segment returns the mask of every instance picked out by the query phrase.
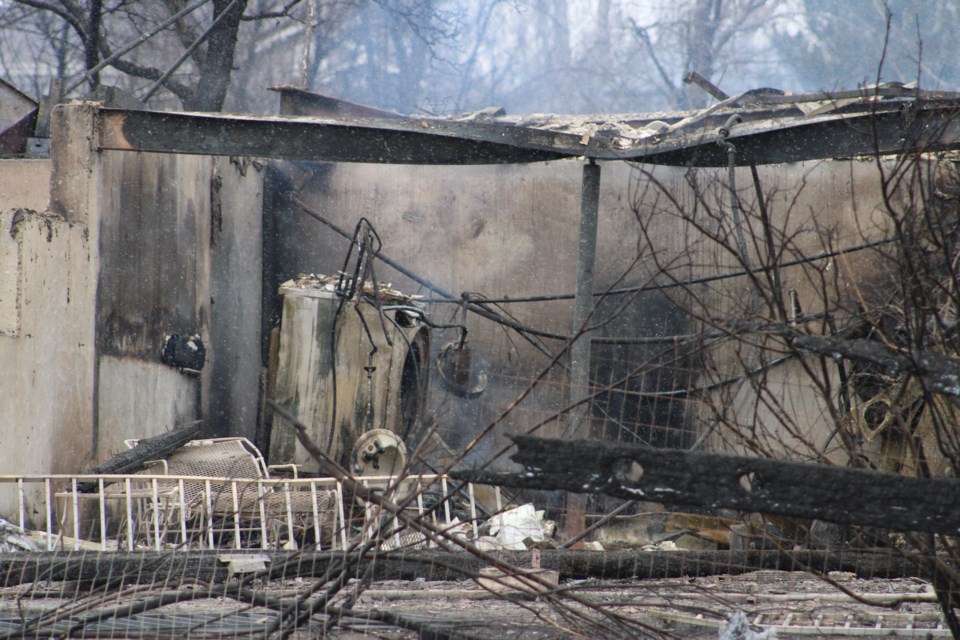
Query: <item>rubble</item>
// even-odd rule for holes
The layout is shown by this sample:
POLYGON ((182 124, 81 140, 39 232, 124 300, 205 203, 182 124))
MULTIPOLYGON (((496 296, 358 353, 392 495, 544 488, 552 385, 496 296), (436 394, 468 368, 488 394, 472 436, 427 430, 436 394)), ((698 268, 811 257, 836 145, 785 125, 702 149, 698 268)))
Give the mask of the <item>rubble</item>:
POLYGON ((494 593, 501 594, 512 594, 535 595, 546 593, 557 587, 559 582, 559 571, 541 568, 540 563, 540 549, 533 549, 531 553, 531 566, 517 571, 508 572, 498 568, 487 568, 481 569, 477 581, 480 586, 494 593))
MULTIPOLYGON (((648 631, 631 637, 652 635, 652 628, 674 637, 716 640, 723 633, 732 638, 813 637, 847 638, 866 637, 948 638, 928 583, 912 579, 880 579, 868 581, 847 577, 836 578, 847 594, 809 574, 772 571, 756 571, 743 574, 653 579, 647 581, 606 579, 565 582, 562 588, 602 607, 605 612, 650 625, 648 631)), ((493 640, 506 637, 557 638, 557 625, 569 624, 545 598, 524 597, 520 607, 513 603, 517 596, 492 593, 469 579, 455 578, 444 580, 375 580, 358 597, 348 615, 341 618, 341 638, 379 637, 404 639, 464 637, 493 640), (395 625, 416 620, 425 627, 413 630, 395 625)), ((160 626, 170 637, 191 635, 202 631, 207 635, 262 635, 265 624, 277 618, 276 610, 223 597, 195 601, 178 601, 152 611, 116 617, 114 600, 92 605, 86 633, 100 637, 146 637, 160 626)), ((45 584, 42 595, 33 596, 21 587, 0 589, 0 634, 19 631, 24 620, 71 604, 76 596, 76 585, 53 581, 45 584)), ((263 597, 288 601, 304 587, 305 580, 278 578, 264 582, 257 590, 263 597)), ((81 614, 68 615, 61 620, 48 620, 30 636, 56 635, 77 624, 81 614)), ((161 594, 160 587, 129 595, 129 603, 142 603, 161 594)), ((318 633, 330 618, 319 612, 303 627, 318 633)))
POLYGON ((528 503, 493 516, 483 527, 489 532, 489 536, 481 537, 477 542, 478 547, 485 550, 525 550, 535 543, 545 541, 549 536, 544 532, 552 532, 556 525, 549 521, 544 521, 544 511, 535 509, 534 505, 528 503))
MULTIPOLYGON (((379 283, 375 286, 370 280, 364 280, 361 293, 372 298, 377 297, 383 304, 393 304, 410 305, 421 299, 425 296, 414 294, 407 294, 394 288, 388 283, 379 283)), ((302 274, 297 277, 284 282, 280 288, 285 289, 314 290, 332 293, 336 292, 341 277, 318 274, 302 274)))
POLYGON ((0 552, 7 553, 13 552, 28 551, 33 552, 41 550, 41 546, 30 536, 30 532, 1 518, 0 519, 0 552))
POLYGON ((622 548, 667 549, 702 550, 728 548, 730 544, 730 528, 739 522, 729 518, 672 512, 644 513, 631 516, 621 516, 596 531, 594 537, 605 549, 622 548))

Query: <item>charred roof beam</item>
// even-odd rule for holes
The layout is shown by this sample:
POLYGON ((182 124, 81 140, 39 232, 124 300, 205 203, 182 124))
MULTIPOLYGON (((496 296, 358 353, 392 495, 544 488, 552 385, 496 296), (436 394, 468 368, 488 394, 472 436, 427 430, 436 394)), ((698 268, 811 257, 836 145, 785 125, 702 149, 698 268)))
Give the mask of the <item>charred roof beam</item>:
MULTIPOLYGON (((668 165, 719 167, 727 165, 727 152, 716 144, 719 136, 711 121, 701 119, 663 134, 631 141, 629 148, 622 148, 620 139, 513 125, 426 119, 265 117, 202 113, 177 113, 108 109, 100 109, 100 149, 211 155, 235 155, 333 162, 452 165, 523 163, 582 157, 598 160, 625 160, 668 165)), ((750 120, 750 110, 744 110, 744 122, 731 129, 728 140, 737 146, 736 164, 744 166, 830 158, 960 149, 960 101, 914 102, 863 104, 860 111, 750 120)))
MULTIPOLYGON (((731 128, 728 140, 737 146, 736 165, 745 166, 833 158, 954 150, 960 148, 960 103, 951 102, 947 104, 902 103, 895 109, 801 117, 748 121, 731 128)), ((720 138, 716 128, 689 131, 679 131, 664 135, 658 142, 643 145, 623 153, 622 158, 653 164, 720 167, 727 164, 727 151, 716 143, 720 138)))
POLYGON ((589 144, 581 144, 581 136, 551 131, 486 124, 428 120, 355 118, 329 119, 287 117, 257 117, 204 113, 185 113, 100 109, 102 124, 99 148, 106 150, 128 150, 207 155, 242 155, 283 159, 339 162, 450 165, 521 163, 544 161, 595 153, 589 144))

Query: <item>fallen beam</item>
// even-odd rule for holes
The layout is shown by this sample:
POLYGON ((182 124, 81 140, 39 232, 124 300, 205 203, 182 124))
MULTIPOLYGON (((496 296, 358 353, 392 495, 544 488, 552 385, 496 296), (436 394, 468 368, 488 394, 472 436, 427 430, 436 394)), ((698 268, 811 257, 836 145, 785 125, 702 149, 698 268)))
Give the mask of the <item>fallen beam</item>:
MULTIPOLYGON (((171 453, 188 442, 198 437, 203 424, 202 420, 188 423, 180 426, 170 431, 153 437, 141 439, 134 448, 121 452, 104 462, 84 470, 81 475, 97 475, 130 474, 141 470, 146 462, 165 458, 171 453)), ((94 482, 81 482, 77 485, 79 492, 95 492, 98 488, 98 484, 94 482)))
MULTIPOLYGON (((607 579, 659 579, 726 574, 735 575, 763 569, 791 571, 841 571, 854 573, 861 578, 930 577, 924 575, 911 560, 895 556, 887 548, 881 553, 858 552, 749 550, 745 551, 688 551, 646 552, 637 550, 597 551, 565 550, 542 550, 541 567, 558 571, 562 579, 602 578, 607 579)), ((95 584, 122 581, 124 585, 165 583, 178 585, 183 576, 219 583, 228 579, 228 566, 218 559, 219 551, 105 552, 94 551, 0 554, 0 586, 7 587, 34 582, 80 581, 95 584)), ((476 576, 485 565, 480 559, 463 552, 426 551, 380 554, 373 560, 375 580, 410 580, 447 581, 476 576)), ((269 556, 270 580, 323 576, 331 563, 343 557, 342 552, 282 552, 257 551, 252 553, 269 556)), ((530 552, 503 552, 497 557, 518 567, 529 567, 530 552)), ((229 551, 233 557, 241 552, 229 551)))
POLYGON ((921 479, 876 471, 818 464, 667 449, 598 441, 575 441, 512 436, 518 450, 511 458, 525 468, 519 474, 461 470, 451 475, 467 481, 541 490, 561 489, 581 493, 601 493, 627 499, 637 499, 673 505, 718 508, 818 519, 831 522, 879 527, 902 531, 919 531, 951 535, 960 534, 960 479, 921 479))

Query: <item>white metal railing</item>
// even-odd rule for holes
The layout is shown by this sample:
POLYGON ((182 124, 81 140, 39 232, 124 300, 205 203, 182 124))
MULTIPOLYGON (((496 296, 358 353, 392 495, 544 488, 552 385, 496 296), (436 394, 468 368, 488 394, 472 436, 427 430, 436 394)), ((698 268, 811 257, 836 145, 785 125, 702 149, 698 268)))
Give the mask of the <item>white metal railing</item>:
MULTIPOLYGON (((342 549, 359 534, 368 539, 377 534, 378 508, 357 502, 365 516, 354 526, 348 519, 351 505, 345 502, 342 483, 335 478, 238 478, 140 473, 101 475, 64 475, 48 474, 0 475, 0 490, 15 489, 17 510, 14 522, 29 532, 39 547, 49 551, 67 549, 127 550, 168 549, 290 549, 309 545, 317 549, 342 549)), ((432 524, 446 528, 459 528, 465 538, 478 538, 477 507, 472 483, 467 488, 469 523, 460 522, 453 514, 451 484, 446 476, 430 474, 398 478, 386 476, 357 478, 364 485, 382 490, 390 486, 395 502, 411 495, 409 510, 423 516, 429 506, 424 503, 425 488, 443 504, 435 506, 427 517, 432 524)), ((433 542, 403 527, 395 518, 386 541, 380 543, 393 548, 404 545, 435 546, 433 542)), ((496 491, 497 509, 500 510, 500 493, 496 491)))

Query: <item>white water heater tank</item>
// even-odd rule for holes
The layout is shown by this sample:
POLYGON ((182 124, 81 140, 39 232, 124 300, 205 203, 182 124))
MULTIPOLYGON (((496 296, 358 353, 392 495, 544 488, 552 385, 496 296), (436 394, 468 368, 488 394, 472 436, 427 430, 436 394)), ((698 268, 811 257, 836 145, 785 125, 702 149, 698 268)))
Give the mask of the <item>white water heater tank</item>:
MULTIPOLYGON (((316 276, 307 276, 286 282, 280 287, 283 303, 276 362, 272 375, 272 398, 308 426, 309 436, 322 450, 349 469, 352 464, 354 446, 362 434, 377 428, 395 432, 403 442, 414 435, 423 405, 427 386, 430 342, 429 330, 413 300, 382 285, 378 296, 371 295, 372 289, 351 299, 342 299, 336 292, 333 279, 316 276)), ((319 465, 297 441, 296 430, 276 414, 272 423, 268 457, 270 464, 298 463, 305 471, 319 471, 319 465)))

